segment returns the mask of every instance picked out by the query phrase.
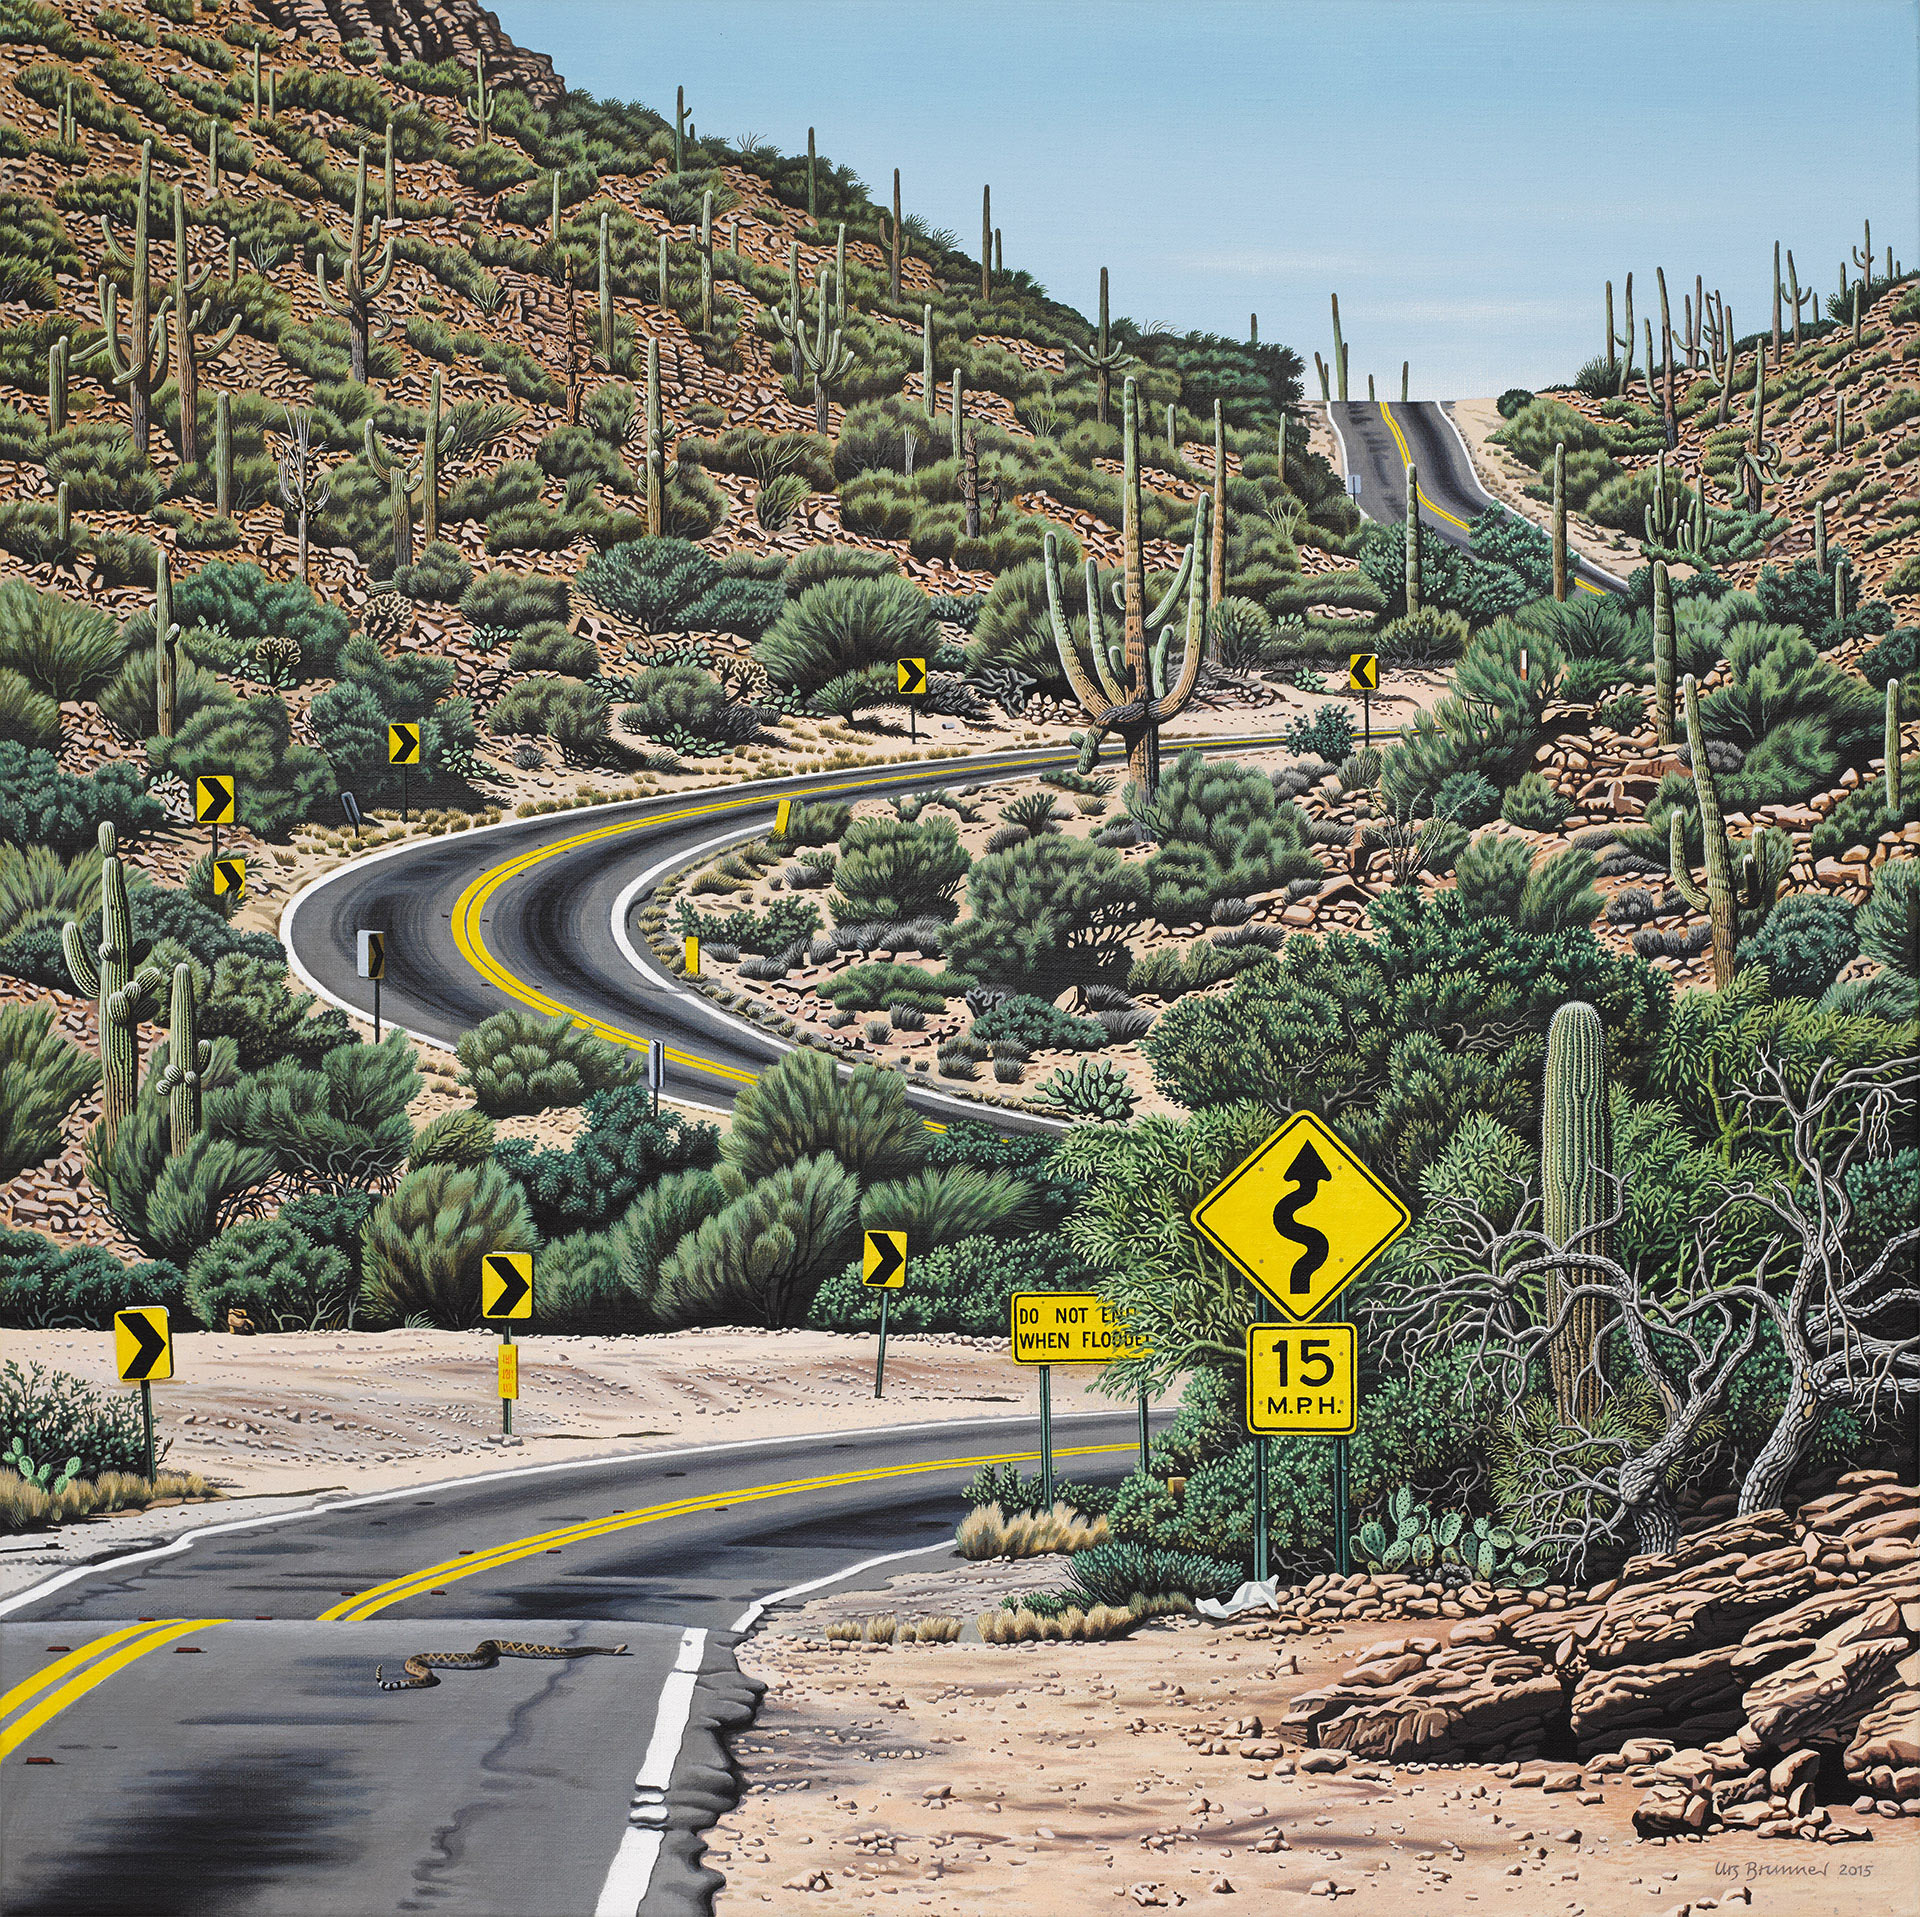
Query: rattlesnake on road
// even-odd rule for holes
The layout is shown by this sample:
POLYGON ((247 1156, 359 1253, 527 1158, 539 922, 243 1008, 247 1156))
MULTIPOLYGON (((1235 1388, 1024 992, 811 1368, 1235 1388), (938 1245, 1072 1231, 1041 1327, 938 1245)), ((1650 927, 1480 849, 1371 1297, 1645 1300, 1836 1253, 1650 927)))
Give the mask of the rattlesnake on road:
POLYGON ((406 1678, 384 1679, 383 1666, 376 1665, 376 1680, 383 1691, 432 1687, 440 1682, 429 1666, 463 1669, 485 1669, 494 1667, 503 1656, 537 1659, 567 1659, 592 1655, 625 1655, 627 1645, 564 1647, 515 1641, 487 1639, 480 1642, 473 1651, 433 1651, 414 1654, 405 1661, 406 1678))

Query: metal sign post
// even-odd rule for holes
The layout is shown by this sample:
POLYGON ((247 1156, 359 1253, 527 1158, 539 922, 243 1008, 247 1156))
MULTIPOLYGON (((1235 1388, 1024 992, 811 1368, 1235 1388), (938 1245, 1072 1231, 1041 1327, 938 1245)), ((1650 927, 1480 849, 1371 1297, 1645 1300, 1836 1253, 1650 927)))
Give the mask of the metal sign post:
POLYGON ((385 968, 384 932, 362 929, 357 932, 357 976, 371 981, 373 989, 373 1009, 374 1041, 377 1045, 381 1040, 380 990, 385 968))
POLYGON ((1254 1580, 1264 1584, 1269 1576, 1268 1493, 1268 1439, 1263 1435, 1255 1438, 1255 1547, 1254 1580))
POLYGON ((362 820, 362 815, 354 794, 348 789, 339 794, 343 812, 353 831, 357 846, 362 820))
POLYGON ((904 1230, 878 1229, 863 1233, 862 1282, 866 1287, 880 1290, 880 1319, 874 1395, 876 1399, 882 1396, 888 1317, 888 1301, 891 1290, 905 1287, 908 1259, 908 1235, 904 1230))
POLYGON ((1355 653, 1350 655, 1349 674, 1349 690, 1360 694, 1363 705, 1364 745, 1371 747, 1371 696, 1378 686, 1379 662, 1377 653, 1355 653))
POLYGON ((924 696, 927 690, 927 663, 924 657, 908 657, 897 660, 897 690, 909 700, 910 741, 917 743, 917 706, 912 702, 924 696))
POLYGON ((131 1307, 116 1311, 114 1321, 116 1370, 121 1381, 141 1385, 145 1473, 149 1486, 154 1481, 156 1468, 152 1389, 153 1382, 171 1380, 173 1373, 171 1336, 168 1310, 162 1306, 131 1307))
POLYGON ((422 757, 421 729, 417 724, 393 723, 388 726, 389 765, 401 768, 401 820, 404 827, 408 820, 408 781, 406 768, 420 764, 422 757))
POLYGON ((1051 1512, 1054 1501, 1053 1447, 1050 1396, 1050 1381, 1051 1365, 1043 1363, 1039 1368, 1040 1439, 1042 1459, 1042 1502, 1044 1511, 1051 1512))
POLYGON ((518 1394, 518 1352, 513 1348, 512 1321, 531 1319, 533 1306, 533 1253, 512 1251, 487 1253, 481 1259, 481 1308, 483 1318, 499 1321, 501 1345, 497 1363, 503 1441, 513 1441, 513 1406, 518 1394))
POLYGON ((222 824, 234 823, 237 815, 237 783, 232 774, 203 774, 196 776, 194 783, 195 821, 211 827, 211 857, 217 864, 219 857, 219 829, 222 824))
MULTIPOLYGON (((1010 1303, 1010 1337, 1014 1361, 1039 1367, 1043 1497, 1051 1510, 1053 1478, 1051 1423, 1050 1374, 1053 1363, 1106 1365, 1118 1359, 1147 1356, 1149 1348, 1130 1332, 1125 1316, 1095 1292, 1015 1292, 1010 1303)), ((1141 1467, 1146 1468, 1148 1432, 1147 1398, 1143 1390, 1139 1397, 1141 1467)))

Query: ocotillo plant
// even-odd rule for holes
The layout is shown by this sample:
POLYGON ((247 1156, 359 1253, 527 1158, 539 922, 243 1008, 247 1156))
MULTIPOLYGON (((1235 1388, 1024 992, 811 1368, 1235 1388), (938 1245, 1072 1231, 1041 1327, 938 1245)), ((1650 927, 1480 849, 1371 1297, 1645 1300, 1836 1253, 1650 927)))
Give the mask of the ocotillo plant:
POLYGON ((1665 561, 1655 561, 1652 567, 1654 654, 1654 710, 1656 737, 1661 746, 1672 746, 1675 732, 1675 687, 1677 667, 1677 637, 1669 572, 1665 561))
POLYGON ((983 303, 989 301, 992 295, 992 229, 990 185, 983 187, 982 218, 982 241, 980 287, 980 297, 983 303))
POLYGON ((601 353, 604 362, 611 370, 614 348, 614 312, 612 279, 610 267, 610 210, 603 210, 599 219, 597 261, 597 290, 601 353))
POLYGON ((169 1102, 169 1153, 175 1157, 187 1152, 202 1123, 202 1088, 211 1060, 211 1043, 198 1038, 193 966, 184 961, 176 965, 173 973, 166 1063, 156 1075, 155 1083, 167 1094, 169 1102))
POLYGON ((1552 593, 1556 601, 1565 602, 1568 592, 1567 511, 1564 442, 1556 442, 1553 465, 1551 534, 1552 593))
POLYGON ((1669 872, 1671 883, 1691 907, 1708 912, 1712 935, 1714 985, 1721 990, 1732 980, 1744 905, 1753 919, 1765 916, 1792 859, 1792 840, 1777 828, 1762 829, 1738 847, 1728 839, 1701 723, 1697 680, 1688 674, 1682 687, 1685 722, 1703 842, 1704 891, 1693 879, 1685 856, 1685 820, 1677 807, 1669 820, 1669 872), (1739 884, 1736 892, 1735 854, 1739 853, 1739 884))
POLYGON ((703 193, 699 247, 700 255, 701 331, 711 335, 713 322, 713 258, 712 235, 713 194, 710 189, 703 193))
POLYGON ((812 379, 817 431, 824 437, 829 431, 829 401, 831 390, 851 367, 853 357, 840 327, 831 321, 827 275, 823 273, 817 283, 817 321, 811 341, 797 313, 791 326, 778 308, 773 309, 776 323, 787 334, 812 379))
POLYGON ((283 408, 289 443, 282 449, 278 463, 278 488, 284 507, 296 516, 298 576, 304 585, 308 576, 310 520, 324 509, 330 498, 330 481, 316 459, 311 438, 311 414, 294 414, 290 408, 283 408))
MULTIPOLYGON (((1605 1223, 1615 1209, 1604 1026, 1592 1005, 1574 1000, 1561 1006, 1550 1021, 1542 1089, 1541 1152, 1544 1237, 1575 1258, 1609 1255, 1610 1245, 1605 1223)), ((1600 1362, 1604 1304, 1599 1296, 1569 1296, 1580 1287, 1581 1265, 1571 1264, 1549 1275, 1546 1306, 1556 1327, 1549 1349, 1550 1378, 1561 1422, 1590 1428, 1606 1388, 1600 1362)))
POLYGON ((647 344, 645 406, 645 486, 646 516, 649 534, 658 539, 664 532, 664 440, 658 339, 650 337, 647 344))
POLYGON ((901 294, 902 254, 903 228, 901 178, 900 169, 896 167, 893 171, 892 229, 889 262, 889 295, 892 301, 899 302, 901 294))
POLYGON ((1100 270, 1099 319, 1096 341, 1092 348, 1071 344, 1072 353, 1096 374, 1097 422, 1103 425, 1107 422, 1111 373, 1132 363, 1132 357, 1110 339, 1109 316, 1109 271, 1104 265, 1100 270))
POLYGON ((237 334, 243 315, 235 314, 223 330, 204 345, 196 345, 195 336, 205 324, 211 310, 211 300, 193 304, 213 276, 211 265, 195 273, 189 270, 183 193, 176 190, 173 196, 174 228, 173 356, 178 400, 178 446, 182 464, 192 464, 197 456, 197 408, 200 370, 219 358, 237 334))
POLYGON ((216 513, 223 518, 230 516, 232 508, 233 457, 230 397, 224 390, 216 394, 213 463, 216 513))
POLYGON ((1884 728, 1883 737, 1885 797, 1888 811, 1897 816, 1902 809, 1901 724, 1901 692, 1899 676, 1889 677, 1885 690, 1884 728))
POLYGON ((466 112, 475 129, 473 144, 477 148, 488 143, 494 102, 493 91, 488 85, 484 75, 481 55, 476 53, 473 61, 475 84, 466 99, 466 112))
POLYGON ((346 320, 350 337, 350 378, 363 385, 367 379, 370 305, 389 287, 394 267, 394 242, 390 235, 381 243, 379 215, 373 217, 372 248, 367 247, 366 176, 366 150, 363 144, 359 151, 350 235, 346 247, 346 269, 336 292, 328 286, 326 246, 315 250, 314 268, 320 299, 346 320))
POLYGON ((152 141, 144 142, 136 197, 133 252, 129 254, 115 240, 105 213, 99 219, 110 261, 131 271, 128 328, 124 346, 120 336, 117 287, 102 273, 96 285, 104 337, 103 344, 114 385, 127 388, 130 412, 129 434, 136 455, 144 464, 148 455, 152 398, 165 380, 170 355, 165 315, 150 312, 149 257, 149 224, 152 141))
POLYGON ((1417 466, 1410 462, 1405 469, 1406 500, 1404 554, 1404 593, 1408 615, 1417 614, 1421 609, 1422 589, 1419 514, 1419 487, 1417 466))
POLYGON ((149 965, 136 973, 132 966, 133 937, 125 871, 118 855, 116 828, 110 821, 99 825, 98 842, 101 855, 101 913, 98 945, 90 950, 79 923, 69 920, 62 927, 62 951, 75 988, 82 996, 95 998, 102 1072, 102 1103, 99 1138, 109 1152, 119 1126, 132 1110, 137 1097, 139 1068, 138 1023, 143 1006, 163 981, 161 972, 149 965))
POLYGON ((170 738, 175 733, 177 657, 175 647, 178 630, 173 619, 170 561, 167 551, 163 548, 156 553, 153 619, 153 637, 155 664, 155 729, 157 737, 170 738))
POLYGON ((937 403, 935 391, 935 374, 933 328, 933 306, 928 303, 923 306, 922 348, 923 402, 925 415, 930 425, 937 416, 937 403))
POLYGON ((1348 350, 1343 340, 1340 318, 1337 292, 1331 296, 1333 343, 1333 368, 1338 388, 1339 399, 1344 404, 1348 399, 1348 350))
POLYGON ((1206 619, 1205 568, 1199 559, 1206 532, 1207 494, 1196 497, 1193 536, 1166 596, 1151 614, 1146 606, 1139 454, 1139 413, 1135 380, 1127 379, 1122 396, 1123 466, 1123 647, 1117 671, 1107 650, 1095 580, 1089 580, 1088 607, 1089 638, 1098 682, 1086 672, 1067 617, 1061 585, 1057 534, 1047 533, 1044 544, 1049 613, 1056 649, 1069 682, 1097 731, 1118 731, 1126 747, 1130 777, 1150 799, 1159 781, 1159 727, 1183 709, 1191 697, 1204 648, 1206 619), (1170 623, 1158 644, 1160 672, 1156 680, 1148 630, 1168 621, 1183 586, 1189 591, 1185 646, 1178 680, 1166 683, 1164 647, 1171 636, 1170 623))

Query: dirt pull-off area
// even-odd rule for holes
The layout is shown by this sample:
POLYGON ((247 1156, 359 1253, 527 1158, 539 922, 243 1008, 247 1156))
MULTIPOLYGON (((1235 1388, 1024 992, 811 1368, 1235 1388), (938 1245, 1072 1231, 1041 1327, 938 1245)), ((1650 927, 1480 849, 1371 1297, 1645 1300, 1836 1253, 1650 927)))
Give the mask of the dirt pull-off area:
POLYGON ((830 1594, 776 1618, 740 1651, 742 1668, 769 1686, 755 1725, 734 1743, 746 1794, 711 1835, 709 1861, 726 1875, 717 1917, 759 1909, 856 1912, 883 1898, 945 1917, 1073 1917, 1089 1911, 1191 1906, 1265 1913, 1312 1912, 1354 1897, 1356 1910, 1502 1910, 1531 1917, 1674 1916, 1747 1908, 1774 1917, 1910 1917, 1920 1899, 1920 1820, 1895 1814, 1852 1819, 1869 1833, 1845 1844, 1765 1841, 1747 1830, 1648 1838, 1635 1831, 1646 1776, 1590 1762, 1373 1762, 1336 1748, 1304 1748, 1280 1729, 1298 1701, 1366 1676, 1384 1647, 1377 1619, 1318 1624, 1293 1616, 1213 1624, 1185 1617, 1147 1625, 1126 1639, 1094 1643, 829 1643, 827 1629, 849 1615, 976 1617, 1006 1594, 1059 1582, 1062 1559, 974 1565, 943 1559, 867 1595, 830 1594))

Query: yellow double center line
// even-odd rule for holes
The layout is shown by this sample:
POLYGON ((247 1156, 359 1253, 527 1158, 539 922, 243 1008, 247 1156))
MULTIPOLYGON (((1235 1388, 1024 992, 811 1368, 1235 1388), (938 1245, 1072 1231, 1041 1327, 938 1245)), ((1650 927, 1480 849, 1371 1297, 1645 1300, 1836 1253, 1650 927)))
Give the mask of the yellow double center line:
MULTIPOLYGON (((455 1558, 360 1592, 320 1614, 320 1621, 362 1621, 387 1608, 461 1578, 495 1570, 522 1559, 678 1517, 816 1491, 959 1469, 1035 1461, 1038 1451, 988 1454, 881 1467, 720 1491, 574 1524, 455 1558)), ((1056 1458, 1092 1456, 1134 1449, 1132 1444, 1116 1443, 1055 1450, 1056 1458)))
POLYGON ((135 1661, 182 1638, 209 1630, 231 1620, 222 1619, 154 1620, 118 1629, 90 1642, 0 1695, 0 1759, 4 1759, 37 1731, 73 1703, 135 1661))
MULTIPOLYGON (((1380 411, 1391 431, 1402 459, 1403 469, 1413 463, 1408 443, 1387 402, 1380 402, 1380 411)), ((1421 486, 1415 489, 1420 506, 1470 535, 1472 530, 1468 524, 1435 503, 1421 486)), ((1573 584, 1598 596, 1604 596, 1601 589, 1576 576, 1573 584)))
MULTIPOLYGON (((478 973, 508 996, 550 1016, 562 1014, 609 1042, 633 1048, 645 1047, 647 1038, 560 1002, 505 967, 488 949, 482 930, 483 915, 501 888, 549 860, 621 836, 671 824, 774 805, 781 795, 803 800, 893 786, 902 783, 902 769, 892 768, 865 776, 814 786, 792 794, 734 796, 606 824, 518 855, 479 874, 457 898, 450 926, 457 948, 478 973)), ((666 1055, 669 1062, 745 1085, 758 1075, 671 1047, 666 1055)), ((989 778, 1068 757, 1066 750, 1049 748, 1007 755, 991 769, 977 769, 989 778)), ((1278 735, 1260 735, 1240 742, 1250 748, 1278 743, 1278 735)))

